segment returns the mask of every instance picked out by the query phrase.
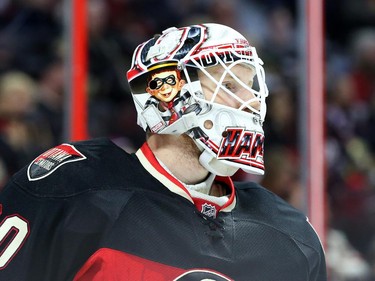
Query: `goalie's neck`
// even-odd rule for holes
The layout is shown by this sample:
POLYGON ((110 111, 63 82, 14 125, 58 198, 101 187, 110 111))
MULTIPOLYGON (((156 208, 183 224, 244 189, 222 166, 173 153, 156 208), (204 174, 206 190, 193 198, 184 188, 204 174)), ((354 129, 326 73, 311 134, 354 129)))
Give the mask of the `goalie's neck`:
POLYGON ((177 179, 186 184, 196 184, 204 181, 210 173, 200 164, 199 159, 201 152, 192 139, 188 136, 183 134, 181 135, 173 135, 149 134, 147 140, 148 145, 154 154, 168 169, 177 179))

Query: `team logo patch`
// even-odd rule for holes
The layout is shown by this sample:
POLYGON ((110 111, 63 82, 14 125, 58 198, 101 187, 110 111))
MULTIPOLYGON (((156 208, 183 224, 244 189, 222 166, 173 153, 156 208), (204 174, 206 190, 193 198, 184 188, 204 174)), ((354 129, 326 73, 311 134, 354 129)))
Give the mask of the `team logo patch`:
POLYGON ((74 162, 86 159, 87 158, 72 145, 68 144, 62 144, 58 146, 48 150, 36 158, 28 167, 27 174, 30 181, 38 180, 46 177, 52 173, 58 168, 63 165, 72 162, 74 162))

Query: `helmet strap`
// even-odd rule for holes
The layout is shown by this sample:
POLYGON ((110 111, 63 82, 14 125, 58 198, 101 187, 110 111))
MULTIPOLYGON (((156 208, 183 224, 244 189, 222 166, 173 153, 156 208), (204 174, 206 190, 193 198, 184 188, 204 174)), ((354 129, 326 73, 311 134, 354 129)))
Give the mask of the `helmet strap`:
POLYGON ((223 176, 231 176, 240 168, 232 166, 231 166, 227 164, 222 161, 217 159, 213 156, 206 150, 205 151, 204 149, 199 158, 200 164, 204 167, 210 172, 216 175, 223 176))

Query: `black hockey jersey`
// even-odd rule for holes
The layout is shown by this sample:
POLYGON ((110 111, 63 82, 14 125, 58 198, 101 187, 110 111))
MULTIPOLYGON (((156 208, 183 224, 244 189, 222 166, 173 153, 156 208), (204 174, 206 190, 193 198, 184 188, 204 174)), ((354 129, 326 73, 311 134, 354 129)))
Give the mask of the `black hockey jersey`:
POLYGON ((102 139, 60 145, 44 153, 15 175, 0 194, 0 281, 64 281, 68 280, 83 281, 102 281, 127 280, 134 281, 201 280, 276 281, 326 281, 326 272, 324 255, 319 239, 304 215, 267 190, 254 183, 236 183, 235 187, 229 178, 216 178, 232 190, 228 202, 223 206, 218 206, 211 202, 192 198, 188 190, 159 164, 146 144, 134 154, 128 154, 108 140, 102 139))

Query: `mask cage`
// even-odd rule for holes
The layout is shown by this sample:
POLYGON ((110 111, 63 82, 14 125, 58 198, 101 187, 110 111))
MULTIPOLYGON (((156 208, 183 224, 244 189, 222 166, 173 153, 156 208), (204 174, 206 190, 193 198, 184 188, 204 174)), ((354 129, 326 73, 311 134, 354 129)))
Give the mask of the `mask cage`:
POLYGON ((210 104, 215 104, 217 100, 219 92, 222 94, 225 93, 228 98, 236 100, 239 105, 236 109, 253 113, 259 116, 263 122, 266 114, 266 107, 265 100, 268 95, 268 90, 265 81, 265 76, 263 67, 263 63, 256 53, 255 47, 249 48, 225 49, 221 50, 213 49, 189 57, 184 63, 180 64, 184 70, 187 83, 187 89, 198 101, 210 104), (216 85, 210 100, 203 96, 201 88, 198 90, 195 82, 198 80, 198 71, 216 85), (246 67, 254 71, 253 84, 250 86, 240 78, 231 70, 238 65, 246 67), (223 83, 227 77, 231 77, 236 84, 252 94, 251 98, 243 99, 226 87, 223 83), (210 73, 213 67, 222 67, 223 71, 218 80, 210 73), (256 107, 252 106, 255 102, 258 106, 256 107))

